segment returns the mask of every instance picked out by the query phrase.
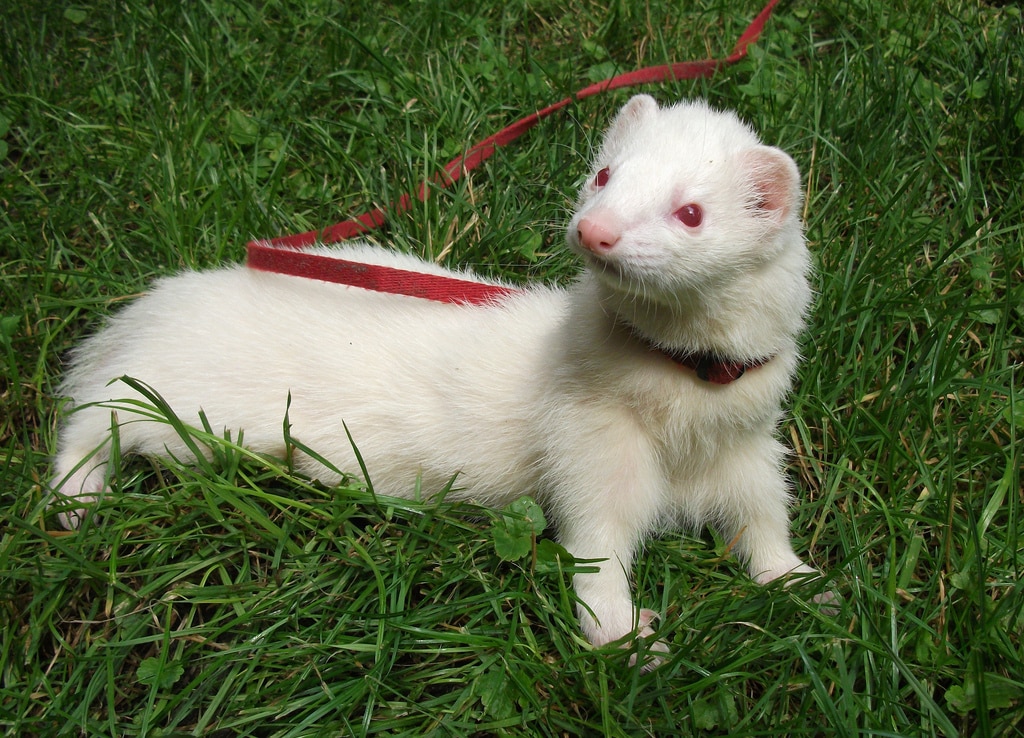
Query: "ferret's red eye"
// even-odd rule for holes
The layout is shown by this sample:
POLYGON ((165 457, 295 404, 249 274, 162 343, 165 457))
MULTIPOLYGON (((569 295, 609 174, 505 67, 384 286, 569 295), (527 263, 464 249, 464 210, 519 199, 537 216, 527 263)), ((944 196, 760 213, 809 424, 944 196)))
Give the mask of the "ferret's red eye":
POLYGON ((607 166, 598 172, 594 180, 594 186, 598 188, 604 187, 608 182, 610 178, 610 169, 607 166))
POLYGON ((674 214, 676 218, 686 226, 692 228, 699 226, 702 222, 703 218, 703 213, 701 207, 696 204, 687 204, 678 209, 674 214))

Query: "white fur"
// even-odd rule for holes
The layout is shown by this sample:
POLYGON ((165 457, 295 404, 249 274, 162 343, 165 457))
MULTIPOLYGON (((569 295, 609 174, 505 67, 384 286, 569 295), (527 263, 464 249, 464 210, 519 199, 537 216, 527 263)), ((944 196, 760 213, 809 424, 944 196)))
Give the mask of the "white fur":
MULTIPOLYGON (((378 493, 408 497, 420 476, 423 490, 439 490, 457 472, 456 490, 448 496, 498 506, 533 492, 557 525, 561 541, 576 557, 605 560, 598 573, 576 575, 582 628, 595 645, 635 633, 650 634, 653 613, 633 607, 628 578, 639 544, 652 532, 682 524, 714 523, 731 540, 754 578, 763 582, 797 571, 810 571, 792 551, 788 533, 788 488, 779 469, 784 450, 773 436, 797 360, 795 341, 809 300, 808 259, 799 224, 799 176, 790 157, 764 145, 734 116, 691 102, 660 110, 652 97, 636 96, 623 108, 607 133, 592 170, 610 169, 606 186, 585 185, 568 231, 568 246, 585 256, 588 268, 569 290, 538 285, 490 306, 456 306, 234 267, 164 278, 76 350, 63 390, 78 408, 65 419, 55 466, 55 492, 86 505, 104 489, 112 412, 87 404, 136 397, 118 378, 126 374, 155 388, 184 422, 198 426, 200 408, 216 430, 244 431, 245 445, 263 453, 283 454, 282 424, 289 392, 292 435, 343 470, 358 469, 342 422, 351 431, 378 493), (640 342, 624 322, 660 346, 717 351, 739 359, 775 358, 729 385, 711 385, 640 342), (616 234, 614 247, 600 253, 581 241, 586 226, 616 234), (689 229, 671 214, 687 202, 701 205, 704 223, 689 229)), ((122 452, 188 456, 177 434, 165 423, 143 421, 122 408, 117 417, 122 452)), ((435 272, 444 270, 420 260, 363 245, 319 249, 340 257, 435 272)), ((297 468, 330 484, 337 476, 300 454, 297 468)))

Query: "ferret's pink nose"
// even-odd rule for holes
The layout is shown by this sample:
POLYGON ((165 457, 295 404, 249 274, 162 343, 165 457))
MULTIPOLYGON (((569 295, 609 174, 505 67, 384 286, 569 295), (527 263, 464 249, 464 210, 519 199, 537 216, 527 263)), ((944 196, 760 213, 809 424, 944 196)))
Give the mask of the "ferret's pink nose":
POLYGON ((613 248, 621 236, 619 230, 612 225, 609 218, 604 218, 599 215, 596 216, 592 214, 581 219, 578 224, 577 232, 581 245, 588 250, 595 253, 607 252, 613 248))

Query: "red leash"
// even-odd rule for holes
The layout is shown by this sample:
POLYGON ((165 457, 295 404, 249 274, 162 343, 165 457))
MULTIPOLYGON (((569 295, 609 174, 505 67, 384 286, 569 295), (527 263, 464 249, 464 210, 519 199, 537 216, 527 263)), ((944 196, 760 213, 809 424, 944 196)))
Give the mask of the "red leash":
MULTIPOLYGON (((265 240, 254 240, 247 244, 248 266, 254 269, 339 283, 378 291, 408 295, 446 302, 485 303, 517 291, 508 287, 359 263, 301 251, 306 247, 319 243, 331 243, 346 240, 382 225, 386 218, 385 210, 378 208, 350 220, 317 230, 265 240)), ((738 62, 747 55, 748 47, 759 38, 778 0, 770 0, 739 38, 730 55, 723 60, 690 61, 650 67, 622 74, 584 88, 575 94, 516 122, 472 147, 465 154, 450 161, 442 172, 420 186, 416 196, 422 202, 428 195, 428 185, 432 182, 448 187, 493 155, 497 148, 511 143, 543 119, 572 103, 609 90, 640 84, 711 76, 720 68, 738 62)), ((412 201, 407 193, 389 209, 397 215, 410 209, 412 201)))
MULTIPOLYGON (((342 284, 380 292, 405 295, 443 302, 483 304, 520 291, 513 288, 490 283, 462 279, 346 260, 295 249, 302 247, 289 244, 280 245, 281 240, 300 239, 317 236, 319 232, 309 232, 267 242, 249 242, 248 247, 248 266, 254 269, 342 284)), ((319 239, 314 238, 310 243, 316 243, 319 239)))

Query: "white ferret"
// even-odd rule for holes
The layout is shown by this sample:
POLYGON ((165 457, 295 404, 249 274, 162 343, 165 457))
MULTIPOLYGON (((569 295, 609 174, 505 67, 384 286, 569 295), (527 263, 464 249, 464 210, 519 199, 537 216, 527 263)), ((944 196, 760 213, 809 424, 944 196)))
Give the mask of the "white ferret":
MULTIPOLYGON (((628 580, 635 554, 647 535, 676 525, 717 525, 759 583, 797 572, 814 572, 793 553, 788 533, 788 488, 781 469, 784 451, 774 434, 798 359, 796 341, 809 302, 808 257, 801 229, 799 172, 788 154, 763 144, 739 118, 694 101, 660 109, 653 98, 638 94, 623 107, 607 131, 568 228, 567 242, 587 267, 569 290, 539 285, 483 306, 439 303, 234 266, 162 279, 77 349, 62 391, 77 406, 60 431, 53 490, 66 501, 62 522, 72 526, 106 486, 112 411, 92 404, 139 397, 117 378, 127 375, 158 391, 182 421, 198 427, 200 409, 215 430, 243 431, 245 445, 265 454, 285 454, 282 424, 290 394, 291 435, 341 469, 358 468, 346 430, 352 434, 377 492, 396 496, 441 489, 458 473, 450 497, 499 507, 532 492, 556 525, 561 543, 577 558, 602 560, 598 572, 575 575, 582 629, 597 646, 637 632, 649 636, 654 612, 634 608, 628 580)), ((170 425, 145 419, 119 403, 118 432, 121 451, 187 459, 189 451, 170 425)), ((443 274, 437 265, 365 245, 317 249, 342 258, 443 274)), ((331 484, 338 476, 301 453, 294 459, 297 469, 331 484)))

